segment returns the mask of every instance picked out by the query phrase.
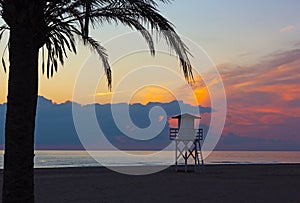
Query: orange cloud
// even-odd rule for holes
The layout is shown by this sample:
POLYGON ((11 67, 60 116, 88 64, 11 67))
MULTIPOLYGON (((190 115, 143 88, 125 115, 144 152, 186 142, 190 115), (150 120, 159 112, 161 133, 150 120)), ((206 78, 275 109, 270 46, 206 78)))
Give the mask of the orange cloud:
POLYGON ((99 97, 111 95, 122 93, 124 92, 99 92, 94 95, 93 96, 99 97))
POLYGON ((164 103, 165 102, 169 102, 175 100, 175 98, 173 94, 167 90, 163 88, 156 86, 149 86, 141 89, 140 89, 132 95, 130 103, 132 104, 135 103, 140 103, 145 105, 150 102, 160 102, 164 103))
POLYGON ((267 108, 263 108, 255 107, 252 109, 254 112, 263 113, 276 113, 274 114, 278 113, 282 113, 281 112, 280 110, 276 108, 277 109, 267 108))
MULTIPOLYGON (((176 100, 181 100, 189 104, 197 106, 197 105, 206 106, 210 106, 210 98, 208 90, 200 76, 195 75, 195 83, 191 85, 186 84, 182 85, 176 87, 176 81, 170 81, 174 83, 167 86, 169 87, 173 87, 171 90, 166 87, 157 85, 147 86, 140 89, 135 92, 131 93, 131 91, 126 92, 126 94, 132 94, 129 103, 132 104, 136 103, 140 103, 145 105, 150 102, 160 102, 164 103, 169 102, 176 100)), ((114 94, 117 101, 123 99, 125 92, 120 92, 123 94, 117 94, 113 93, 97 93, 96 97, 97 96, 106 97, 110 97, 114 94)))
POLYGON ((283 128, 292 129, 299 128, 295 122, 291 122, 291 119, 300 120, 300 50, 295 50, 274 54, 263 59, 260 63, 247 67, 242 68, 235 65, 227 64, 223 64, 218 67, 222 74, 225 84, 228 101, 228 117, 225 131, 238 133, 247 136, 261 136, 265 137, 272 136, 279 139, 287 139, 288 135, 290 139, 298 139, 294 136, 290 136, 294 133, 282 133, 283 128))

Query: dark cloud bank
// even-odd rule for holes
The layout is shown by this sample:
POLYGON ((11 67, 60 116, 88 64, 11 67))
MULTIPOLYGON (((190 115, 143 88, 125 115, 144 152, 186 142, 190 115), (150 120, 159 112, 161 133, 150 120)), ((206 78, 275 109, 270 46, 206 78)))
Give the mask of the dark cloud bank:
MULTIPOLYGON (((38 104, 36 131, 36 149, 83 149, 82 145, 79 139, 74 126, 72 115, 72 103, 68 102, 63 104, 54 104, 50 101, 40 96, 38 104)), ((170 143, 168 133, 169 126, 167 124, 162 132, 158 136, 151 140, 145 141, 136 141, 124 135, 115 125, 111 112, 111 104, 101 105, 97 104, 95 106, 97 118, 100 126, 106 136, 111 143, 119 149, 127 150, 157 150, 162 149, 170 143)), ((232 133, 230 133, 221 138, 216 149, 219 150, 300 150, 299 144, 272 140, 266 140, 255 138, 245 138, 232 133)), ((165 110, 168 116, 175 115, 180 112, 179 106, 177 100, 169 103, 150 103, 146 105, 136 104, 130 106, 130 113, 132 120, 137 127, 144 128, 150 125, 148 114, 151 108, 155 106, 160 106, 165 110)), ((4 123, 6 104, 0 105, 0 144, 3 148, 4 140, 4 123)), ((201 113, 208 113, 212 111, 209 107, 196 107, 185 104, 182 104, 185 112, 193 112, 195 108, 199 108, 201 113)), ((207 132, 207 126, 201 125, 206 130, 207 132)), ((125 104, 114 104, 117 105, 127 105, 125 104)), ((82 106, 81 108, 86 108, 86 106, 82 106)))

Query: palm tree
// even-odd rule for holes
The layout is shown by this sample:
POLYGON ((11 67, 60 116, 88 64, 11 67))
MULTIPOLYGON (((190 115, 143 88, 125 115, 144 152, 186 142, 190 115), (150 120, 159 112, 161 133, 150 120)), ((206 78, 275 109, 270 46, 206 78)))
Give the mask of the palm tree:
MULTIPOLYGON (((2 202, 34 202, 34 176, 33 169, 34 147, 34 134, 38 87, 38 57, 42 57, 41 68, 48 78, 52 76, 64 62, 70 52, 76 53, 76 39, 82 40, 84 45, 88 46, 100 56, 106 73, 109 89, 112 83, 112 76, 107 54, 105 48, 97 41, 91 37, 89 31, 91 27, 97 27, 104 22, 113 23, 119 23, 139 31, 145 39, 149 46, 151 54, 155 56, 155 49, 151 34, 146 27, 156 31, 165 39, 178 56, 185 77, 189 82, 193 79, 191 66, 188 58, 189 50, 176 33, 172 24, 160 14, 157 2, 169 3, 169 0, 55 0, 0 0, 1 15, 6 24, 0 28, 0 37, 6 29, 9 33, 8 49, 9 53, 9 73, 7 107, 5 131, 5 147, 2 202)), ((2 59, 4 70, 8 71, 5 63, 2 59)))

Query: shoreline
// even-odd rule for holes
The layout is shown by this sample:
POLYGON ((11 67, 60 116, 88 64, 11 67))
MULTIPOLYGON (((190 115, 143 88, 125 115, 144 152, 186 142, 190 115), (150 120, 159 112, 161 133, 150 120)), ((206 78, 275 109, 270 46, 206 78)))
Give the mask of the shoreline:
MULTIPOLYGON (((174 164, 175 154, 173 151, 164 152, 158 157, 154 154, 146 154, 151 152, 138 151, 126 154, 115 151, 116 152, 100 151, 98 155, 97 153, 91 155, 84 151, 37 151, 35 158, 35 168, 62 168, 92 167, 107 166, 111 167, 118 166, 148 166, 170 165, 174 164)), ((243 151, 244 152, 236 151, 214 151, 208 156, 206 156, 205 161, 206 165, 226 165, 230 164, 234 165, 243 164, 279 164, 300 163, 300 152, 259 152, 255 151, 251 152, 243 151)), ((0 169, 3 168, 3 154, 0 155, 0 169)), ((192 164, 193 160, 191 158, 188 162, 192 164)), ((183 160, 179 162, 183 164, 183 160)))
MULTIPOLYGON (((192 170, 187 173, 183 172, 175 172, 174 166, 168 168, 160 172, 153 174, 141 176, 135 176, 120 174, 103 167, 54 168, 45 168, 35 169, 36 202, 50 203, 51 202, 73 202, 77 203, 92 202, 155 202, 221 202, 300 202, 299 187, 300 189, 300 164, 250 164, 244 165, 230 164, 228 165, 205 165, 205 172, 195 173, 192 170)), ((0 181, 2 186, 2 174, 3 170, 0 170, 1 176, 0 181)), ((137 167, 126 167, 132 169, 137 167)))
MULTIPOLYGON (((153 167, 166 168, 163 170, 171 169, 175 171, 175 165, 120 165, 116 166, 116 165, 105 166, 101 165, 102 166, 63 166, 47 167, 49 166, 41 167, 35 167, 34 170, 38 170, 57 169, 84 169, 92 169, 99 168, 97 169, 105 168, 103 169, 116 168, 137 168, 141 167, 142 168, 153 167)), ((237 166, 286 166, 292 166, 299 165, 300 167, 300 163, 251 163, 229 162, 225 162, 223 163, 209 163, 205 164, 205 167, 213 168, 216 167, 237 166)), ((193 170, 194 165, 188 165, 189 169, 189 170, 193 170)), ((0 173, 2 173, 3 169, 4 168, 0 168, 0 173)), ((184 165, 179 165, 179 167, 184 167, 184 165)))

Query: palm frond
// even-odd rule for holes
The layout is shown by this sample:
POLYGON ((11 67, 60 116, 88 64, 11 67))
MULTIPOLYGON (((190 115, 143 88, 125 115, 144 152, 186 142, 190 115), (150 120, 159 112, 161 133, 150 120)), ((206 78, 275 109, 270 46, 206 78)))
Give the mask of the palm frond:
POLYGON ((148 33, 144 27, 144 24, 151 29, 157 31, 159 35, 163 36, 169 45, 171 49, 175 51, 178 56, 185 78, 190 82, 194 81, 193 77, 192 68, 189 58, 190 53, 187 47, 176 32, 173 25, 158 12, 156 1, 146 0, 119 0, 114 3, 101 8, 98 8, 91 11, 90 18, 96 22, 103 23, 104 21, 109 23, 114 22, 119 22, 129 27, 134 28, 140 32, 148 43, 152 54, 154 55, 154 47, 152 37, 149 32, 148 33))
POLYGON ((86 44, 89 45, 92 51, 96 51, 99 57, 103 64, 107 80, 108 86, 111 90, 112 86, 112 74, 110 65, 108 60, 108 56, 106 52, 106 49, 102 46, 101 46, 99 42, 98 42, 92 38, 91 37, 87 37, 85 40, 86 44))
MULTIPOLYGON (((8 49, 9 45, 9 42, 7 42, 7 43, 2 54, 1 62, 2 62, 3 69, 5 73, 7 72, 7 68, 5 60, 5 54, 8 49)), ((4 32, 9 30, 9 27, 6 25, 2 25, 0 28, 0 40, 1 42, 4 32)))
MULTIPOLYGON (((76 41, 77 37, 83 40, 84 44, 97 53, 103 65, 106 75, 109 88, 111 88, 112 80, 111 69, 108 60, 108 56, 104 47, 90 36, 90 29, 101 25, 105 22, 110 23, 120 23, 135 30, 139 31, 147 43, 151 54, 155 56, 155 48, 153 40, 153 32, 148 30, 153 30, 167 42, 169 46, 177 55, 185 77, 189 82, 193 81, 192 66, 189 59, 190 53, 187 47, 176 32, 174 26, 164 17, 160 13, 158 9, 158 3, 169 3, 173 0, 43 0, 44 10, 44 19, 41 19, 42 27, 36 28, 41 37, 41 42, 37 43, 42 50, 42 71, 49 78, 53 76, 63 64, 69 53, 76 53, 76 41)), ((0 27, 0 39, 6 29, 10 29, 6 26, 0 27)), ((5 70, 6 72, 5 60, 2 61, 5 70)), ((2 4, 3 0, 0 0, 0 4, 2 4)))

